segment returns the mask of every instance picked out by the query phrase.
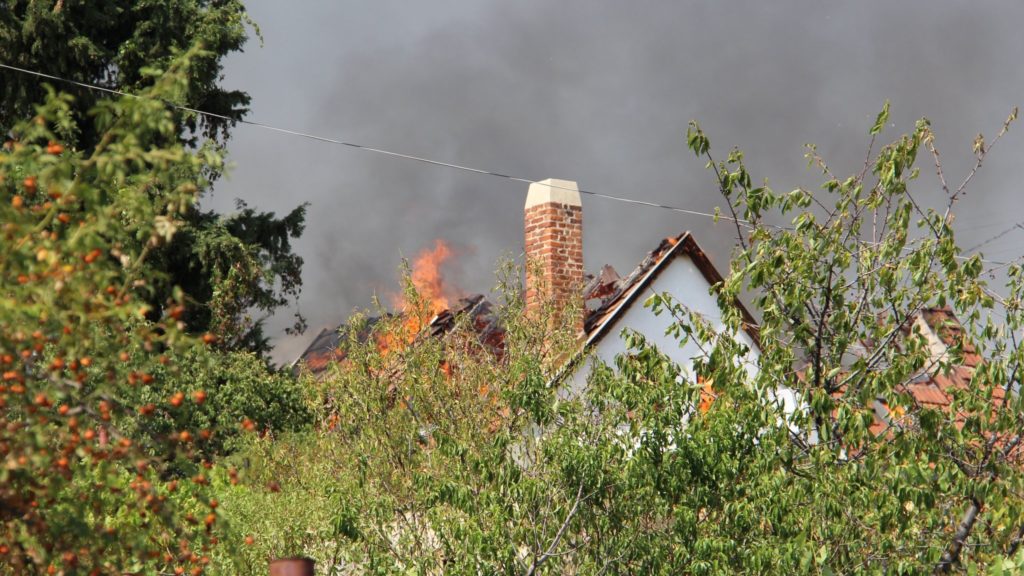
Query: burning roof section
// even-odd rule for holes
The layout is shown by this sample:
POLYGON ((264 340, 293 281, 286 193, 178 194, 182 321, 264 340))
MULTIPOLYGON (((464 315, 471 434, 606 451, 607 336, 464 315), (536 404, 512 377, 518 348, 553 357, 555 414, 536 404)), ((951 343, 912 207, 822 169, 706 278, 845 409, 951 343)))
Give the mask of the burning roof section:
MULTIPOLYGON (((453 307, 441 311, 432 317, 412 338, 440 338, 452 331, 458 320, 463 319, 468 322, 468 327, 476 334, 479 341, 486 351, 499 356, 503 350, 504 331, 491 303, 482 295, 477 295, 458 299, 453 307)), ((347 355, 344 344, 348 339, 350 327, 343 324, 332 330, 323 329, 293 365, 293 371, 297 373, 304 370, 318 377, 324 375, 332 364, 343 361, 347 355)), ((355 339, 362 344, 370 341, 374 334, 374 329, 383 318, 395 317, 389 316, 369 318, 355 339)))
MULTIPOLYGON (((687 255, 691 258, 711 286, 723 279, 688 231, 677 236, 664 239, 642 259, 638 266, 626 277, 622 277, 610 266, 604 266, 596 276, 589 276, 583 294, 585 304, 584 341, 588 346, 604 336, 618 317, 627 310, 667 265, 677 256, 687 255)), ((433 250, 423 252, 414 264, 413 283, 421 293, 425 292, 437 313, 422 330, 424 336, 441 337, 454 327, 457 318, 467 315, 471 326, 487 349, 499 355, 502 349, 504 332, 490 302, 482 294, 458 299, 453 306, 448 306, 448 300, 441 297, 443 290, 433 275, 418 274, 419 264, 429 260, 443 261, 451 253, 439 243, 433 250)), ((343 325, 333 330, 323 330, 294 364, 294 370, 305 369, 315 374, 322 374, 332 363, 344 360, 345 354, 340 347, 349 328, 343 325)), ((756 324, 747 310, 741 306, 748 332, 757 343, 756 324)), ((363 343, 371 336, 372 328, 379 319, 374 317, 357 339, 363 343)), ((416 325, 417 338, 421 331, 416 325)))

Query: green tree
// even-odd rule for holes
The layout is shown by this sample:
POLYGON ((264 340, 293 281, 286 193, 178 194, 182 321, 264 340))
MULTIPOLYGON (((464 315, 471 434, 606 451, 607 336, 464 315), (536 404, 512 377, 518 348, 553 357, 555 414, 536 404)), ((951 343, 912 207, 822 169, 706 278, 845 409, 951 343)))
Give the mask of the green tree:
POLYGON ((234 531, 212 566, 213 574, 262 574, 267 557, 310 554, 333 574, 351 569, 380 574, 441 568, 458 573, 461 564, 452 563, 456 547, 466 556, 459 561, 495 568, 513 560, 515 540, 508 537, 525 527, 502 528, 513 511, 523 521, 530 512, 550 518, 556 514, 543 478, 525 479, 510 449, 525 427, 554 421, 553 390, 545 386, 551 359, 564 356, 575 340, 567 328, 556 324, 551 306, 537 321, 524 321, 521 295, 511 290, 494 312, 505 327, 504 352, 496 358, 469 317, 458 318, 444 338, 427 337, 434 311, 410 289, 406 292, 411 303, 405 314, 370 323, 364 315, 352 319, 343 342, 346 358, 325 381, 305 381, 319 396, 317 429, 272 437, 249 436, 249 446, 227 460, 243 473, 237 485, 225 471, 212 475, 222 512, 234 531), (465 522, 467 534, 444 533, 453 556, 440 552, 434 530, 457 530, 465 522), (501 494, 507 482, 516 494, 501 494), (519 500, 520 491, 532 501, 519 500))
MULTIPOLYGON (((819 527, 810 533, 820 552, 819 566, 837 572, 883 570, 907 572, 970 570, 1016 553, 1024 530, 1020 440, 1024 414, 1019 389, 1022 272, 1019 259, 996 268, 1006 270, 1006 286, 997 291, 988 284, 992 271, 979 254, 966 253, 958 246, 953 229, 954 208, 987 155, 1016 118, 1016 109, 988 145, 980 134, 974 144, 975 164, 958 185, 948 185, 929 122, 921 119, 914 130, 875 152, 870 145, 862 171, 845 178, 837 177, 811 146, 808 161, 824 175, 821 192, 798 189, 782 195, 752 181, 737 150, 720 163, 712 159, 708 139, 696 124, 690 128, 690 147, 713 168, 737 229, 739 243, 723 293, 727 300, 746 288, 757 294, 763 346, 754 388, 763 391, 791 385, 804 407, 789 416, 789 425, 797 430, 782 457, 828 488, 802 514, 819 527), (952 311, 962 324, 943 328, 946 341, 939 353, 911 323, 932 308, 952 311), (952 401, 946 409, 918 400, 911 388, 925 379, 955 374, 969 382, 966 386, 943 386, 952 401), (929 156, 933 184, 945 201, 935 208, 920 203, 918 153, 929 156), (780 228, 768 219, 777 215, 792 225, 780 228), (870 425, 880 418, 886 423, 881 432, 870 425)), ((869 132, 873 143, 888 120, 888 103, 869 132)))
MULTIPOLYGON (((240 438, 247 429, 273 435, 307 428, 312 417, 304 385, 287 372, 268 370, 264 361, 251 352, 213 350, 207 347, 198 347, 168 356, 168 364, 154 367, 147 382, 143 382, 138 370, 134 371, 136 383, 125 391, 125 402, 142 408, 139 412, 125 414, 114 422, 124 434, 132 438, 146 451, 164 462, 164 477, 191 476, 198 472, 201 461, 211 462, 233 451, 241 445, 240 438), (183 430, 198 431, 194 443, 185 451, 165 441, 183 430)), ((138 348, 130 353, 131 357, 145 357, 144 350, 138 348)))
MULTIPOLYGON (((251 351, 263 357, 270 348, 268 339, 263 330, 263 318, 297 298, 301 289, 302 258, 292 252, 291 241, 304 232, 305 203, 281 218, 269 212, 259 212, 239 200, 236 214, 223 215, 193 207, 183 218, 184 222, 170 242, 153 257, 153 268, 170 273, 158 286, 151 301, 151 319, 157 319, 167 312, 160 297, 178 289, 182 290, 189 304, 179 318, 193 334, 209 332, 217 336, 217 348, 228 351, 251 351)), ((305 320, 296 313, 294 324, 285 330, 293 335, 305 330, 305 320)))
MULTIPOLYGON (((187 147, 225 143, 233 126, 244 117, 250 99, 246 93, 221 87, 223 57, 241 50, 248 37, 247 26, 252 25, 240 0, 110 1, 59 0, 54 2, 6 0, 0 14, 0 50, 6 64, 133 94, 151 87, 156 76, 152 72, 166 69, 182 53, 197 44, 205 49, 194 55, 178 105, 212 113, 202 115, 176 108, 170 116, 177 139, 187 147)), ((190 308, 182 318, 191 333, 216 332, 221 348, 250 350, 262 354, 269 350, 260 315, 268 315, 296 298, 300 290, 302 258, 292 253, 290 242, 304 231, 305 205, 281 217, 240 205, 238 213, 225 218, 192 204, 181 217, 180 234, 154 250, 147 263, 167 275, 165 280, 154 286, 148 295, 152 321, 161 318, 164 303, 174 289, 182 289, 190 308)), ((46 92, 43 83, 35 77, 3 68, 0 72, 0 128, 5 135, 22 119, 32 116, 46 92)), ((71 121, 54 134, 70 149, 88 153, 100 143, 104 128, 88 120, 89 111, 109 94, 65 84, 77 97, 67 105, 71 121)), ((204 193, 223 168, 206 166, 204 193)), ((292 329, 302 331, 305 322, 297 315, 292 329)))
MULTIPOLYGON (((203 550, 215 541, 218 520, 204 492, 207 481, 202 472, 180 485, 161 481, 162 463, 153 459, 115 425, 127 414, 140 412, 128 387, 155 382, 159 370, 173 370, 169 360, 202 343, 186 335, 171 314, 157 322, 146 322, 152 288, 161 274, 147 265, 147 259, 173 236, 211 170, 220 169, 221 158, 214 147, 187 148, 179 138, 173 115, 163 102, 180 103, 188 91, 189 66, 194 52, 185 53, 139 97, 100 100, 90 115, 99 141, 88 151, 74 150, 61 142, 60 135, 77 132, 71 96, 51 92, 32 118, 14 126, 0 156, 0 232, 5 250, 0 251, 0 459, 0 574, 158 573, 203 567, 203 550)), ((180 429, 171 440, 183 451, 191 451, 198 430, 180 429)), ((185 306, 182 293, 171 292, 169 307, 185 306)), ((177 409, 171 401, 160 405, 177 409)))
MULTIPOLYGON (((189 71, 188 86, 180 102, 184 106, 211 112, 218 116, 200 116, 176 111, 172 118, 186 144, 197 144, 199 137, 223 143, 231 127, 244 116, 250 98, 245 92, 226 90, 220 86, 223 56, 242 49, 247 39, 246 25, 250 23, 240 0, 107 1, 59 0, 52 2, 5 0, 0 16, 0 53, 4 54, 4 63, 110 89, 135 93, 153 85, 153 77, 145 73, 147 68, 166 69, 176 57, 196 44, 201 44, 207 52, 197 56, 189 71)), ((20 119, 32 116, 46 95, 44 85, 34 79, 6 69, 0 72, 0 128, 6 134, 20 119)), ((87 121, 87 113, 107 95, 82 89, 68 108, 75 123, 62 129, 74 132, 62 134, 64 143, 88 151, 98 142, 102 132, 87 121)))

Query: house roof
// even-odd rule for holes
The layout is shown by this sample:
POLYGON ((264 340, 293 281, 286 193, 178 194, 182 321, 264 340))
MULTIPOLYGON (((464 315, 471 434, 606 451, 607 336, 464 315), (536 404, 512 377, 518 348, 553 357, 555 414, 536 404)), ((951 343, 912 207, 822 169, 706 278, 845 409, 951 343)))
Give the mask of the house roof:
MULTIPOLYGON (((722 281, 722 277, 688 231, 662 240, 646 255, 629 275, 621 277, 609 266, 604 266, 596 276, 591 277, 583 292, 585 304, 584 349, 602 339, 614 324, 675 258, 687 255, 707 281, 712 286, 722 281)), ((460 299, 453 307, 439 313, 430 320, 425 329, 425 335, 439 336, 451 330, 457 317, 468 314, 474 331, 491 351, 501 353, 504 333, 491 304, 482 294, 460 299)), ((344 324, 332 330, 323 329, 292 366, 295 371, 303 369, 318 375, 324 373, 330 365, 346 358, 342 343, 349 328, 344 324)), ((747 333, 758 343, 757 327, 750 313, 739 303, 747 333)), ((380 318, 370 318, 357 340, 364 343, 371 335, 372 330, 380 318)))
MULTIPOLYGON (((926 308, 910 318, 903 328, 903 333, 908 336, 914 328, 916 321, 919 317, 947 348, 958 347, 963 350, 963 361, 942 370, 936 365, 927 368, 896 388, 897 392, 906 393, 911 401, 911 414, 921 409, 932 409, 947 413, 959 428, 966 420, 966 413, 948 414, 953 408, 954 395, 959 391, 968 390, 973 384, 972 380, 976 369, 983 361, 972 343, 966 340, 963 326, 949 308, 926 308)), ((894 409, 879 397, 872 402, 876 420, 870 425, 870 431, 877 435, 891 432, 892 427, 905 425, 904 419, 907 415, 903 409, 894 409)), ((992 398, 998 406, 1006 397, 1006 388, 996 386, 992 391, 992 398)), ((833 393, 835 400, 845 396, 847 389, 843 387, 833 393)), ((841 374, 839 378, 845 378, 848 374, 841 374)))
MULTIPOLYGON (((967 389, 971 384, 974 372, 981 362, 981 358, 973 344, 966 340, 962 325, 951 310, 947 308, 926 308, 919 313, 920 317, 946 347, 960 347, 963 351, 963 361, 946 371, 935 370, 907 384, 904 389, 920 407, 947 409, 951 406, 955 391, 967 389)), ((994 397, 999 400, 1006 396, 1002 388, 997 388, 994 392, 994 397)))
MULTIPOLYGON (((346 356, 346 352, 341 343, 347 338, 350 328, 347 324, 343 324, 332 330, 324 328, 295 361, 292 365, 293 372, 297 374, 301 370, 306 370, 314 374, 320 374, 327 370, 332 364, 342 361, 346 356)), ((356 339, 361 342, 367 341, 371 334, 374 326, 380 321, 382 317, 370 317, 367 321, 365 326, 356 339)))
MULTIPOLYGON (((706 254, 697 243, 690 232, 686 231, 677 236, 662 239, 655 249, 648 253, 635 269, 623 279, 610 267, 605 265, 598 276, 594 277, 584 290, 584 300, 587 311, 584 323, 585 347, 589 347, 604 337, 615 323, 674 260, 682 256, 688 256, 711 287, 723 282, 723 278, 706 254)), ((737 301, 743 320, 744 330, 752 339, 759 346, 759 335, 756 321, 742 303, 737 301)))
MULTIPOLYGON (((688 256, 711 287, 717 285, 723 278, 690 234, 685 232, 677 236, 664 239, 644 257, 633 271, 622 278, 611 266, 604 266, 597 275, 591 276, 583 292, 585 311, 583 342, 580 353, 566 363, 563 372, 570 371, 583 356, 582 352, 610 333, 617 319, 621 318, 644 292, 677 257, 688 256)), ((964 339, 963 327, 951 310, 944 308, 928 308, 917 314, 945 347, 961 347, 964 361, 946 371, 924 372, 902 387, 918 408, 931 408, 947 411, 951 409, 954 394, 971 386, 974 371, 982 361, 974 346, 964 339)), ((454 306, 435 315, 417 337, 440 337, 452 330, 459 318, 468 319, 471 327, 487 350, 500 355, 503 350, 505 332, 491 303, 481 294, 457 300, 454 306)), ((349 327, 342 325, 333 330, 322 330, 293 365, 295 370, 305 369, 317 376, 323 374, 331 364, 344 360, 346 353, 342 344, 347 338, 349 327)), ((895 414, 882 400, 876 400, 873 406, 877 418, 869 429, 876 434, 886 433, 904 414, 895 414)), ((737 302, 744 321, 744 331, 760 346, 758 327, 748 310, 737 302)), ((356 340, 364 343, 372 336, 373 330, 382 317, 369 318, 356 340)), ((1005 398, 1005 391, 998 387, 993 393, 997 402, 1005 398)), ((913 329, 913 317, 904 329, 906 333, 913 329)), ((835 393, 837 397, 844 395, 844 389, 835 393)), ((964 419, 959 415, 953 415, 959 422, 964 419)))
MULTIPOLYGON (((500 354, 503 348, 504 331, 490 302, 482 294, 458 299, 455 305, 434 315, 416 337, 439 337, 451 331, 454 327, 458 318, 468 319, 470 328, 476 333, 481 344, 492 353, 500 354)), ((323 329, 293 364, 294 373, 305 370, 317 376, 324 374, 331 365, 344 360, 347 353, 342 343, 347 340, 351 328, 345 323, 332 330, 323 329)), ((374 329, 382 320, 396 317, 391 314, 369 318, 355 338, 358 342, 365 343, 373 336, 374 329)))

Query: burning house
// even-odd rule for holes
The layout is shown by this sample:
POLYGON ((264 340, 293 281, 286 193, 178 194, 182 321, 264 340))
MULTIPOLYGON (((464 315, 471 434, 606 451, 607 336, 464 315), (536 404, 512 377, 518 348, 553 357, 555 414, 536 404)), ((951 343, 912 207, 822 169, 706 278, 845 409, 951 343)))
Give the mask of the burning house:
MULTIPOLYGON (((529 185, 524 212, 524 251, 528 263, 525 290, 527 314, 546 301, 555 302, 555 308, 581 311, 575 322, 579 353, 567 362, 567 369, 562 374, 562 386, 571 393, 585 386, 589 365, 579 360, 591 357, 612 365, 615 356, 626 351, 626 344, 618 335, 626 328, 638 331, 686 370, 701 352, 697 343, 688 342, 682 346, 665 331, 676 319, 656 315, 642 304, 649 295, 667 293, 719 330, 725 329, 713 286, 723 278, 689 232, 663 239, 625 276, 606 265, 595 275, 586 275, 583 264, 583 221, 580 194, 575 182, 551 179, 529 185), (568 306, 574 298, 582 298, 581 306, 568 306)), ((400 296, 394 301, 408 341, 377 342, 384 349, 406 345, 417 337, 441 337, 453 328, 456 318, 464 318, 487 350, 500 355, 505 333, 491 303, 482 295, 459 297, 445 286, 439 267, 453 254, 446 244, 438 240, 434 247, 420 253, 411 264, 411 281, 427 311, 427 315, 406 313, 410 303, 400 296)), ((968 386, 979 357, 970 350, 965 363, 947 374, 924 374, 906 386, 908 394, 919 404, 941 408, 950 406, 954 390, 968 386)), ((293 365, 294 369, 322 376, 332 363, 345 359, 343 343, 349 328, 321 331, 293 365)), ((956 345, 959 323, 949 310, 923 310, 907 329, 924 336, 932 353, 941 356, 951 346, 956 345)), ((750 350, 743 360, 753 374, 759 351, 758 328, 753 316, 740 305, 745 330, 735 336, 750 350)), ((875 430, 881 432, 895 420, 881 400, 877 402, 875 430)), ((778 392, 788 411, 798 402, 790 390, 783 389, 778 392)), ((381 318, 371 318, 357 338, 365 342, 381 318)))
MULTIPOLYGON (((642 306, 643 300, 653 292, 668 292, 714 323, 722 315, 710 288, 722 278, 688 231, 660 241, 629 274, 621 275, 607 265, 595 275, 585 275, 583 263, 582 203, 576 182, 551 179, 530 185, 524 207, 524 252, 528 261, 525 291, 527 313, 531 313, 545 300, 581 311, 575 324, 581 352, 591 353, 609 363, 625 346, 617 336, 625 326, 638 330, 667 351, 673 350, 676 361, 686 365, 699 351, 691 347, 680 348, 667 340, 664 334, 669 319, 658 317, 642 306), (571 300, 582 297, 582 306, 568 306, 571 300)), ((445 243, 438 241, 433 248, 421 252, 411 263, 411 281, 428 312, 427 317, 401 313, 407 337, 439 336, 450 330, 456 317, 465 317, 487 348, 500 353, 504 333, 490 303, 481 295, 459 298, 445 286, 439 267, 453 254, 445 243)), ((331 364, 344 358, 342 342, 348 330, 344 325, 335 330, 322 330, 294 364, 294 370, 304 370, 316 375, 323 374, 331 364)), ((744 309, 748 330, 740 337, 756 355, 757 335, 753 318, 744 309)), ((585 370, 581 367, 570 378, 573 388, 585 381, 585 370)), ((372 318, 357 338, 366 340, 379 318, 372 318)), ((411 305, 402 296, 394 300, 394 309, 404 311, 411 305)), ((385 349, 404 343, 386 341, 377 343, 385 349)))

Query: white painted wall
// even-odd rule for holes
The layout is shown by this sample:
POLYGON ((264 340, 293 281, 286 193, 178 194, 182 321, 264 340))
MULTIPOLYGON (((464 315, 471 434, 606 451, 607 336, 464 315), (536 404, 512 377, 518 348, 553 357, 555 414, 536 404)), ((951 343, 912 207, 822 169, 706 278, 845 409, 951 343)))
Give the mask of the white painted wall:
MULTIPOLYGON (((710 285, 690 258, 684 254, 674 258, 653 282, 638 295, 625 313, 617 318, 591 352, 595 356, 613 367, 615 356, 626 351, 625 341, 619 336, 626 326, 641 333, 660 350, 682 366, 685 372, 689 371, 693 359, 701 354, 699 347, 693 342, 687 342, 682 348, 674 338, 665 335, 665 329, 675 321, 670 314, 664 312, 658 317, 650 309, 643 306, 643 302, 654 293, 668 292, 680 303, 698 313, 719 330, 724 329, 720 310, 714 296, 710 294, 710 285)), ((570 393, 582 390, 591 366, 589 361, 580 365, 572 377, 569 387, 570 393)), ((742 331, 737 337, 751 349, 750 356, 745 361, 751 374, 756 374, 757 349, 749 335, 742 331)))
MULTIPOLYGON (((618 317, 602 338, 589 352, 587 360, 579 365, 560 392, 563 396, 574 397, 584 389, 595 357, 614 368, 616 355, 626 352, 626 345, 620 334, 626 326, 644 335, 648 341, 682 367, 683 375, 693 381, 692 369, 693 359, 702 355, 700 348, 692 340, 682 346, 672 337, 665 334, 666 329, 675 321, 671 314, 664 312, 658 317, 642 303, 654 293, 668 293, 679 303, 698 313, 721 333, 725 328, 716 299, 710 292, 711 286, 688 255, 679 255, 663 269, 657 278, 638 295, 625 313, 618 317)), ((780 423, 800 406, 795 391, 783 385, 769 393, 765 400, 781 409, 780 423)), ((751 350, 742 360, 752 380, 757 374, 757 364, 760 354, 751 337, 744 331, 736 337, 751 350)), ((808 440, 816 443, 816 436, 812 433, 808 440)), ((795 433, 800 430, 790 423, 790 427, 795 433)))

